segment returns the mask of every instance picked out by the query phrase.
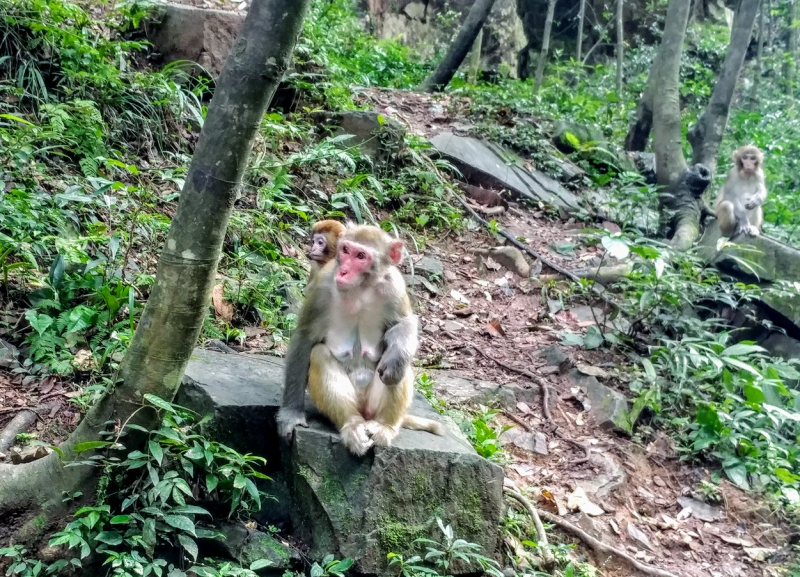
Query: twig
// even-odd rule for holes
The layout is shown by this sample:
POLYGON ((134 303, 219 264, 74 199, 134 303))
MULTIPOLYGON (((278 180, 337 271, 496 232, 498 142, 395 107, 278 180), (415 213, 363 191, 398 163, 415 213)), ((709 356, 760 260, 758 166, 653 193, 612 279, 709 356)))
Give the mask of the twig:
POLYGON ((532 519, 539 539, 537 544, 547 546, 548 544, 548 539, 540 517, 537 510, 530 501, 516 491, 505 487, 504 494, 520 503, 528 512, 532 519))
POLYGON ((642 563, 620 549, 608 545, 590 535, 578 527, 554 514, 541 510, 537 510, 531 502, 520 494, 508 489, 504 489, 505 494, 523 504, 529 512, 535 511, 538 516, 572 534, 580 539, 598 553, 604 553, 614 555, 625 561, 636 570, 655 577, 679 577, 673 573, 642 563))
POLYGON ((41 403, 46 400, 57 396, 66 395, 73 391, 71 391, 64 389, 58 391, 52 392, 42 396, 38 399, 38 403, 42 404, 41 403))
POLYGON ((502 414, 519 425, 527 432, 533 432, 533 428, 529 424, 525 423, 522 419, 513 414, 508 411, 503 410, 502 414))
POLYGON ((540 386, 542 391, 543 405, 542 410, 545 418, 552 423, 552 415, 549 406, 549 395, 550 391, 549 384, 542 378, 525 369, 518 368, 490 356, 481 349, 477 347, 472 347, 478 352, 487 359, 510 371, 527 377, 540 386))
MULTIPOLYGON (((533 257, 539 259, 541 263, 562 275, 577 283, 581 282, 580 277, 573 272, 559 265, 548 259, 527 245, 518 240, 504 229, 498 227, 497 232, 516 247, 526 252, 533 257)), ((488 229, 490 228, 489 223, 484 219, 462 198, 453 192, 453 195, 456 199, 470 214, 474 219, 488 229)), ((619 304, 605 294, 605 289, 596 282, 593 282, 592 289, 600 298, 615 308, 619 308, 619 304)))

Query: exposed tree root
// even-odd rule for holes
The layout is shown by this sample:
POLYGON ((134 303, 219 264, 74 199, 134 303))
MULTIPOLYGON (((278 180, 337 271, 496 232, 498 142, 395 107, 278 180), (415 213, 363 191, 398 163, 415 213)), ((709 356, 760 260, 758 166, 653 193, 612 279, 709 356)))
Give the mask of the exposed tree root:
MULTIPOLYGON (((590 535, 578 527, 556 515, 535 508, 532 502, 516 491, 505 488, 504 493, 524 506, 531 516, 538 532, 544 532, 541 520, 542 518, 579 538, 598 553, 604 553, 617 556, 639 572, 656 577, 678 577, 677 574, 642 563, 620 549, 608 545, 590 535)), ((541 543, 547 543, 546 539, 541 543)))
POLYGON ((14 416, 0 432, 0 452, 4 452, 10 448, 14 443, 18 434, 27 431, 36 421, 38 417, 37 413, 29 409, 22 409, 18 414, 14 416))

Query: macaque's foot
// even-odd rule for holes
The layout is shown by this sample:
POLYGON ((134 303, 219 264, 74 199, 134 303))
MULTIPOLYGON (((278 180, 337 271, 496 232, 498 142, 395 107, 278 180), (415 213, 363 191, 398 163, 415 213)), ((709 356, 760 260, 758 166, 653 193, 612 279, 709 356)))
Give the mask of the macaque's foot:
POLYGON ((373 446, 374 442, 368 433, 366 423, 362 421, 345 425, 340 432, 341 438, 343 443, 351 453, 359 457, 364 455, 373 446))
POLYGON ((755 237, 759 235, 760 233, 759 228, 753 225, 746 225, 743 230, 746 235, 750 237, 755 237))
POLYGON ((367 432, 376 446, 381 446, 386 447, 390 446, 395 437, 398 435, 398 431, 391 427, 383 424, 377 421, 367 421, 366 426, 367 432))
POLYGON ((306 418, 304 412, 299 411, 292 409, 288 409, 284 408, 279 410, 276 419, 278 427, 279 436, 288 442, 291 442, 294 433, 294 429, 298 426, 307 427, 306 418))

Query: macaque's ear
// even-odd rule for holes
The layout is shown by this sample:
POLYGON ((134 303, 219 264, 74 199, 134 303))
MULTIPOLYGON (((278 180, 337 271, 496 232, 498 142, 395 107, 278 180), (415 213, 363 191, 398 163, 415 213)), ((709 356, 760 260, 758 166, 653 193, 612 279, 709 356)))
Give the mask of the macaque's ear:
POLYGON ((738 167, 739 161, 739 148, 732 153, 732 160, 738 167))
POLYGON ((395 240, 390 243, 388 253, 391 260, 395 265, 399 265, 402 260, 403 254, 403 242, 400 240, 395 240))

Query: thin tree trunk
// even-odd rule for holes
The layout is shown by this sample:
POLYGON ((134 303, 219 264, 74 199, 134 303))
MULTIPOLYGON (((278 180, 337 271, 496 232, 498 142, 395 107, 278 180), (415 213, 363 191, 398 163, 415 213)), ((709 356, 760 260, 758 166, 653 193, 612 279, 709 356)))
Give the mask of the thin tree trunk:
POLYGON ((654 121, 654 145, 657 179, 659 185, 666 186, 675 181, 686 165, 681 146, 681 120, 679 98, 679 74, 681 57, 690 8, 690 0, 670 0, 665 21, 665 27, 659 51, 659 66, 654 69, 654 82, 658 89, 653 95, 654 121))
POLYGON ((735 15, 729 44, 722 72, 716 83, 710 100, 704 111, 686 135, 693 149, 693 162, 705 165, 713 175, 715 171, 720 144, 728 121, 730 106, 748 46, 752 37, 754 23, 760 0, 739 0, 735 15))
POLYGON ((798 30, 796 24, 798 17, 798 13, 797 8, 798 0, 791 0, 789 48, 789 57, 787 65, 787 93, 791 99, 794 93, 795 87, 794 87, 796 75, 796 62, 798 47, 798 30))
POLYGON ((580 0, 578 18, 577 42, 576 45, 576 61, 580 63, 582 56, 582 49, 584 30, 584 25, 586 4, 586 0, 580 0))
MULTIPOLYGON (((251 145, 264 113, 288 65, 310 0, 295 0, 290 11, 285 0, 254 0, 219 78, 180 198, 178 208, 161 254, 154 286, 120 370, 117 388, 107 393, 87 414, 78 428, 60 448, 65 462, 77 458, 73 448, 80 442, 99 439, 108 422, 119 425, 129 420, 149 428, 156 424, 156 414, 151 410, 140 411, 145 393, 154 394, 169 401, 173 399, 206 315, 225 233, 237 191, 246 167, 251 145)), ((63 511, 62 491, 73 492, 79 488, 91 487, 99 469, 90 467, 65 467, 54 452, 46 457, 26 465, 0 465, 0 518, 9 521, 7 528, 22 539, 33 539, 47 530, 63 511)))
POLYGON ((755 71, 749 109, 754 110, 758 103, 758 96, 760 80, 763 74, 763 68, 762 64, 764 47, 765 23, 765 14, 766 6, 762 5, 759 10, 757 51, 755 71))
MULTIPOLYGON (((673 231, 671 245, 680 250, 687 250, 699 235, 700 204, 693 193, 698 187, 690 187, 685 184, 695 180, 686 164, 681 145, 681 122, 679 96, 679 76, 681 56, 690 9, 690 0, 670 0, 665 23, 665 28, 659 53, 659 66, 654 71, 655 85, 659 89, 653 93, 654 117, 654 146, 656 161, 657 182, 662 187, 661 204, 662 214, 669 215, 669 229, 673 231)), ((696 167, 703 177, 709 173, 703 166, 696 167)))
POLYGON ((656 56, 651 67, 646 84, 639 101, 635 114, 634 121, 631 125, 625 139, 625 149, 629 151, 643 152, 646 149, 652 128, 653 120, 653 96, 655 91, 655 87, 657 72, 660 68, 661 52, 659 51, 656 56))
POLYGON ((554 15, 556 0, 548 0, 548 5, 546 18, 544 27, 541 50, 537 64, 534 85, 534 93, 538 92, 541 85, 549 50, 550 37, 554 15))
POLYGON ((766 0, 767 12, 767 46, 768 54, 772 55, 774 47, 774 21, 772 13, 772 0, 766 0))
POLYGON ((623 31, 623 0, 617 0, 616 13, 616 25, 617 31, 616 54, 617 65, 616 78, 616 89, 618 97, 621 96, 622 92, 624 48, 623 43, 624 36, 623 31))
POLYGON ((476 84, 480 70, 480 61, 482 48, 483 32, 483 28, 481 28, 478 33, 477 37, 472 47, 469 70, 469 79, 471 83, 476 84))
POLYGON ((450 82, 472 47, 480 31, 485 23, 494 4, 495 0, 476 0, 470 10, 456 37, 445 56, 431 75, 420 85, 420 90, 426 92, 438 92, 443 90, 450 82))

